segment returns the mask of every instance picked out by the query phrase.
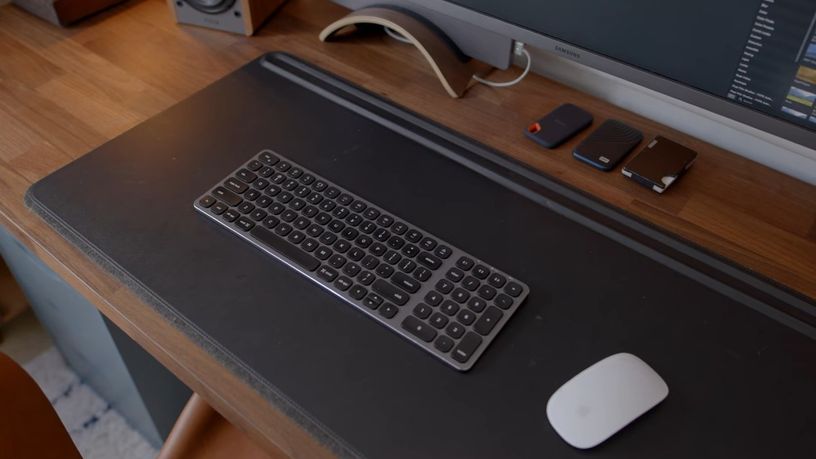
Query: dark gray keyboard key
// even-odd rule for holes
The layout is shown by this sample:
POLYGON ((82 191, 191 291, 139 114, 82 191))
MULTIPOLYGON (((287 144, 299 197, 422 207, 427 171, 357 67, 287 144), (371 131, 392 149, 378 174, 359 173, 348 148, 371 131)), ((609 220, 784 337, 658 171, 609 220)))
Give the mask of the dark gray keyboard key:
POLYGON ((376 276, 372 273, 368 271, 362 271, 357 277, 357 281, 361 283, 363 285, 370 285, 376 278, 376 276))
POLYGON ((263 225, 267 228, 272 229, 277 225, 280 223, 279 219, 273 216, 268 216, 265 220, 264 218, 263 225))
POLYGON ((370 220, 375 220, 380 214, 379 210, 375 208, 371 207, 369 207, 363 214, 364 217, 370 220))
POLYGON ((469 291, 473 292, 477 290, 480 285, 480 284, 479 280, 472 276, 467 276, 462 282, 462 286, 469 291))
POLYGON ((458 282, 462 280, 464 277, 464 272, 461 270, 457 268, 450 268, 446 274, 446 277, 450 280, 454 282, 458 282))
POLYGON ((229 207, 224 203, 219 201, 210 207, 210 211, 214 214, 219 215, 225 212, 229 207))
POLYGON ((505 294, 501 293, 495 298, 494 303, 500 308, 505 310, 509 309, 513 302, 512 298, 505 294))
POLYGON ((492 287, 488 285, 482 285, 478 290, 478 295, 487 300, 490 300, 496 296, 496 290, 492 287))
POLYGON ((254 173, 246 169, 240 169, 236 174, 242 181, 246 183, 250 183, 256 179, 257 175, 254 173))
POLYGON ((382 279, 378 279, 372 284, 372 289, 383 296, 387 300, 397 304, 397 305, 402 306, 406 304, 410 298, 409 294, 386 281, 382 279))
POLYGON ((223 219, 229 222, 234 222, 240 215, 241 214, 234 209, 230 208, 223 213, 222 216, 223 219))
POLYGON ((437 269, 441 266, 442 262, 440 260, 429 253, 425 252, 421 252, 417 257, 416 260, 420 263, 433 270, 437 269))
POLYGON ((198 202, 202 207, 207 208, 208 208, 216 202, 215 198, 211 196, 207 195, 203 196, 198 202))
POLYGON ((383 258, 388 264, 392 265, 396 265, 402 258, 402 256, 398 253, 397 252, 392 250, 393 251, 388 251, 383 257, 383 258))
POLYGON ((430 251, 434 249, 437 245, 437 241, 434 239, 429 237, 425 237, 419 244, 421 248, 425 250, 430 251))
POLYGON ((449 293, 453 290, 454 286, 455 285, 446 279, 440 279, 435 286, 436 290, 444 294, 448 294, 449 293))
POLYGON ((463 256, 458 259, 456 263, 457 267, 465 271, 469 270, 474 266, 474 262, 471 258, 463 256))
POLYGON ((356 284, 349 289, 349 295, 356 300, 360 300, 365 297, 369 290, 360 285, 356 284))
POLYGON ((426 342, 431 342, 437 335, 437 331, 426 323, 413 316, 407 316, 401 324, 402 328, 408 331, 422 340, 426 342))
POLYGON ((442 259, 446 259, 450 257, 452 253, 453 253, 451 248, 447 246, 443 245, 441 245, 437 247, 437 248, 434 252, 435 255, 442 259))
POLYGON ((258 157, 261 162, 269 166, 275 165, 279 160, 270 150, 265 150, 260 153, 258 157))
POLYGON ((440 307, 440 310, 449 316, 453 316, 459 311, 460 307, 456 302, 449 300, 445 300, 440 307))
POLYGON ((346 291, 347 290, 351 287, 353 283, 351 279, 345 276, 339 276, 335 282, 334 283, 335 287, 342 291, 346 291))
POLYGON ((365 251, 360 248, 356 247, 349 249, 348 256, 349 258, 355 261, 359 261, 366 255, 365 251))
POLYGON ((489 306, 473 326, 473 329, 480 334, 485 336, 489 334, 497 324, 504 314, 497 308, 493 306, 489 306))
POLYGON ((476 297, 472 297, 468 303, 468 308, 478 313, 483 311, 486 308, 487 304, 483 299, 476 297))
POLYGON ((375 271, 377 275, 383 278, 387 278, 391 276, 394 272, 394 268, 392 266, 385 264, 380 264, 375 271))
POLYGON ((371 309, 375 309, 380 306, 383 302, 383 298, 375 293, 369 293, 363 300, 363 305, 371 309))
POLYGON ((248 189, 244 195, 244 199, 252 201, 254 201, 261 195, 260 191, 253 189, 248 189))
POLYGON ((426 302, 433 306, 437 306, 441 303, 443 299, 443 295, 438 292, 434 291, 431 291, 426 294, 425 299, 426 302))
POLYGON ((432 272, 429 270, 423 267, 419 267, 414 271, 413 276, 417 279, 424 282, 428 280, 432 276, 432 272))
POLYGON ((506 278, 502 275, 498 273, 493 273, 488 279, 488 283, 492 285, 492 286, 496 288, 500 288, 505 284, 506 280, 506 278))
POLYGON ((327 247, 323 246, 320 246, 319 248, 315 250, 315 257, 316 257, 321 260, 325 260, 329 258, 333 253, 333 251, 327 247))
POLYGON ((456 288, 450 295, 455 301, 459 303, 463 303, 469 299, 470 295, 467 291, 461 288, 456 288))
POLYGON ((393 217, 390 216, 385 214, 382 214, 377 220, 377 224, 383 227, 387 228, 392 225, 394 221, 393 217))
POLYGON ((464 326, 456 322, 451 322, 446 329, 446 333, 451 337, 455 339, 460 338, 464 334, 465 330, 464 326))
POLYGON ((465 325, 470 325, 476 320, 476 315, 471 311, 467 309, 462 309, 457 316, 458 320, 465 325))
POLYGON ((434 343, 435 348, 445 353, 451 350, 455 343, 452 339, 444 335, 440 335, 434 343))
POLYGON ((400 272, 396 272, 391 278, 391 281, 393 284, 410 293, 415 293, 422 287, 420 282, 405 274, 400 272))
POLYGON ((313 271, 320 266, 320 262, 308 253, 293 245, 269 231, 261 227, 257 226, 249 233, 265 245, 277 252, 296 264, 308 271, 313 271))
POLYGON ((399 310, 396 306, 391 303, 386 302, 380 309, 379 314, 389 319, 393 318, 399 310))
POLYGON ((360 265, 359 265, 355 263, 347 263, 343 268, 343 272, 348 275, 352 277, 354 277, 360 273, 361 269, 360 265))
POLYGON ((338 272, 331 267, 324 265, 319 268, 317 272, 318 276, 327 281, 330 282, 334 281, 338 276, 338 272))
POLYGON ((239 196, 223 187, 220 186, 213 189, 212 194, 218 199, 222 201, 231 206, 235 206, 239 204, 243 199, 239 196))
POLYGON ((505 286, 504 291, 508 294, 513 297, 517 297, 524 291, 521 285, 515 282, 511 281, 505 286))
POLYGON ((459 343, 459 344, 451 354, 455 360, 461 363, 467 362, 476 351, 482 342, 482 338, 472 332, 468 332, 459 343))
POLYGON ((340 195, 337 199, 337 201, 341 204, 345 206, 347 206, 353 202, 353 197, 345 193, 340 195))
POLYGON ((405 236, 409 241, 415 243, 419 242, 422 238, 423 237, 422 233, 415 229, 410 229, 412 230, 407 231, 405 236))
POLYGON ((302 242, 303 242, 306 237, 304 234, 298 231, 294 231, 287 236, 287 240, 296 245, 298 245, 302 242))
POLYGON ((235 178, 231 177, 224 181, 224 187, 233 192, 238 194, 242 193, 248 189, 248 185, 245 183, 235 178))
POLYGON ((448 317, 436 311, 430 319, 431 325, 438 329, 441 329, 445 327, 449 321, 448 317))
POLYGON ((433 311, 431 307, 423 303, 419 303, 414 307, 413 312, 414 315, 421 319, 425 319, 429 317, 433 311))
POLYGON ((391 229, 394 233, 398 235, 402 235, 407 231, 408 227, 405 223, 401 222, 395 222, 391 229))
POLYGON ((256 209, 250 213, 250 217, 254 220, 256 221, 260 221, 264 219, 268 214, 264 211, 260 209, 256 209))
POLYGON ((245 214, 249 214, 256 207, 251 203, 246 201, 242 203, 236 208, 242 213, 245 214))
POLYGON ((245 231, 248 231, 252 229, 255 225, 255 223, 250 219, 244 216, 241 217, 236 220, 236 225, 240 228, 245 231))

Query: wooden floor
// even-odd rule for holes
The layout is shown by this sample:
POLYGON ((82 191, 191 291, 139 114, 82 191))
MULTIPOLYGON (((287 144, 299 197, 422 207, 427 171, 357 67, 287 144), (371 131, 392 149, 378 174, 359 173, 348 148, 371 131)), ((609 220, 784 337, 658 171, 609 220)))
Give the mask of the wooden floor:
POLYGON ((329 454, 282 414, 267 406, 262 397, 215 361, 24 207, 23 196, 30 184, 198 90, 266 51, 284 49, 508 154, 650 222, 663 227, 812 298, 816 298, 816 188, 536 75, 507 90, 476 86, 461 100, 448 98, 418 51, 380 35, 333 43, 320 43, 316 36, 323 26, 345 14, 345 10, 324 0, 291 0, 255 37, 249 38, 174 24, 164 0, 132 0, 68 29, 56 28, 10 5, 0 7, 0 221, 125 331, 234 422, 258 438, 297 457, 317 457, 329 454), (692 171, 662 196, 626 180, 619 172, 605 174, 576 162, 569 153, 586 132, 555 151, 546 151, 524 137, 522 131, 527 124, 563 102, 573 102, 595 114, 596 124, 612 116, 640 128, 648 138, 660 133, 701 152, 692 171))

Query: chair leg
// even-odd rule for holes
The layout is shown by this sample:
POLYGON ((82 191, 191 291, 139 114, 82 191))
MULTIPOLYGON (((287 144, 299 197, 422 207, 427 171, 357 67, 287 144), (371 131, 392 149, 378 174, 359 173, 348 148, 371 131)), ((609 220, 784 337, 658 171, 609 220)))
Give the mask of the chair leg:
POLYGON ((250 438, 227 421, 219 414, 197 394, 193 394, 177 420, 157 459, 233 459, 237 458, 258 459, 282 459, 286 457, 283 453, 277 454, 269 454, 254 444, 250 438))

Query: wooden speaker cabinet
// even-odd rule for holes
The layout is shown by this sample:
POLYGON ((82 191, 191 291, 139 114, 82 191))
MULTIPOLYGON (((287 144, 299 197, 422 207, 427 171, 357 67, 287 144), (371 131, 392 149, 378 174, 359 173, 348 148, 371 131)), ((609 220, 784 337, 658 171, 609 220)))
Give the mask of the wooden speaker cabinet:
POLYGON ((174 14, 177 22, 181 24, 188 24, 251 36, 255 31, 285 0, 168 0, 169 7, 174 14))

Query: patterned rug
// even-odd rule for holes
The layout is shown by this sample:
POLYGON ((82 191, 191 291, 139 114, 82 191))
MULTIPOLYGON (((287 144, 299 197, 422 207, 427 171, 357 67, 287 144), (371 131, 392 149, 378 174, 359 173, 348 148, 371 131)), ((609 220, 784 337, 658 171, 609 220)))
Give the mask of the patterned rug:
POLYGON ((60 354, 55 348, 51 348, 24 365, 25 369, 35 380, 51 402, 84 459, 108 459, 112 458, 131 459, 154 459, 157 452, 138 432, 130 427, 126 420, 68 367, 60 354))

